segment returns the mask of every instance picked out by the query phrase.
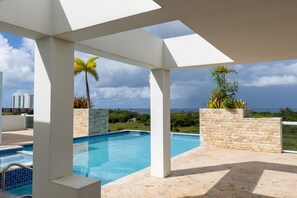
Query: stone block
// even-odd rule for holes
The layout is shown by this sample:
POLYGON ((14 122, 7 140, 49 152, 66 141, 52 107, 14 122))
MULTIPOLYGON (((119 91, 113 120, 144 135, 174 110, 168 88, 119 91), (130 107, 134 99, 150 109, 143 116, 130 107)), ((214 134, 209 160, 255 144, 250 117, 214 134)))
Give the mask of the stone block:
POLYGON ((73 128, 74 136, 88 136, 92 135, 103 134, 108 132, 108 117, 109 111, 104 109, 74 109, 74 126, 73 128))
POLYGON ((247 118, 250 114, 250 110, 238 109, 233 110, 217 109, 200 109, 200 134, 203 139, 203 144, 205 144, 221 148, 229 148, 247 150, 258 151, 273 152, 280 153, 282 149, 281 141, 282 119, 280 118, 247 118))

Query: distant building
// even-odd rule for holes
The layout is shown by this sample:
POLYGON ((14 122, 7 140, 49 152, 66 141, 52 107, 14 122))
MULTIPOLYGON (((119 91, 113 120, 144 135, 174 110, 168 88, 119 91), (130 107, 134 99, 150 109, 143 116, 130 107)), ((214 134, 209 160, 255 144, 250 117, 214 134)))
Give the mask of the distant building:
POLYGON ((30 94, 14 94, 12 97, 12 108, 26 108, 33 109, 34 100, 34 96, 30 94))

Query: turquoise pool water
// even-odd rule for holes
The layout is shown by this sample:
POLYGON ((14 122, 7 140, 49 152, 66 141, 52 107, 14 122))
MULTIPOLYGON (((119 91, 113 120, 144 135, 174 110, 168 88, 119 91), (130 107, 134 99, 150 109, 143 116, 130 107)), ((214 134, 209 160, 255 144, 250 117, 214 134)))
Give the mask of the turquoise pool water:
POLYGON ((32 184, 31 184, 29 185, 28 185, 17 188, 9 190, 9 195, 18 196, 27 195, 25 194, 29 195, 32 194, 32 184))
MULTIPOLYGON (((75 174, 95 178, 101 180, 101 184, 103 185, 135 172, 150 166, 150 134, 143 132, 123 132, 121 133, 117 133, 86 138, 78 139, 74 140, 73 170, 75 174)), ((171 157, 175 156, 194 148, 200 146, 200 136, 172 134, 171 137, 171 157)), ((32 147, 27 147, 23 150, 32 151, 32 147)))
MULTIPOLYGON (((80 175, 100 179, 103 185, 120 178, 150 166, 150 135, 147 133, 142 133, 128 132, 93 138, 90 140, 85 140, 78 142, 74 145, 74 173, 80 175)), ((175 156, 189 150, 199 146, 199 136, 191 136, 171 135, 171 156, 175 156)))
POLYGON ((23 163, 32 162, 32 155, 24 154, 20 152, 16 151, 15 152, 3 154, 0 155, 0 168, 6 167, 8 165, 12 163, 23 163))

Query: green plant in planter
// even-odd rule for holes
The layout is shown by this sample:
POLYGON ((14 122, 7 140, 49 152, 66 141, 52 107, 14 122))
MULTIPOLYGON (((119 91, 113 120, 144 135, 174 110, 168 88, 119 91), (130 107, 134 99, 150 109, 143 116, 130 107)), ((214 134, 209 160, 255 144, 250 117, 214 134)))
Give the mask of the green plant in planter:
POLYGON ((246 104, 241 98, 240 100, 236 99, 235 101, 234 99, 234 108, 241 109, 239 108, 245 109, 246 108, 246 104))
POLYGON ((215 79, 216 84, 216 88, 212 90, 212 93, 209 99, 208 104, 208 108, 224 108, 228 109, 241 108, 246 108, 246 104, 241 100, 239 100, 235 99, 236 93, 237 93, 239 88, 238 86, 238 82, 236 81, 231 81, 226 78, 226 75, 229 74, 233 73, 237 73, 235 70, 229 69, 223 66, 219 66, 219 67, 214 68, 211 72, 215 79))
MULTIPOLYGON (((74 97, 74 108, 88 108, 88 99, 84 97, 74 97)), ((92 103, 93 102, 89 103, 92 104, 92 103)))

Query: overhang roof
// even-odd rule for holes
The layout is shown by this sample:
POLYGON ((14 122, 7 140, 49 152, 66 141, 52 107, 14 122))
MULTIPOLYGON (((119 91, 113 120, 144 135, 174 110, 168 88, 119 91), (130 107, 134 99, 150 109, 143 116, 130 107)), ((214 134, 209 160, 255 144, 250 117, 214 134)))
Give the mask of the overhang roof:
POLYGON ((75 42, 78 50, 95 54, 153 69, 158 68, 174 69, 192 67, 203 67, 220 64, 239 64, 297 58, 297 28, 296 24, 297 14, 297 1, 293 0, 169 0, 83 0, 37 0, 28 0, 24 1, 14 0, 0 0, 0 31, 6 31, 36 39, 46 36, 53 36, 75 42), (161 39, 140 29, 144 27, 175 20, 179 20, 193 30, 196 34, 167 39, 161 39))

